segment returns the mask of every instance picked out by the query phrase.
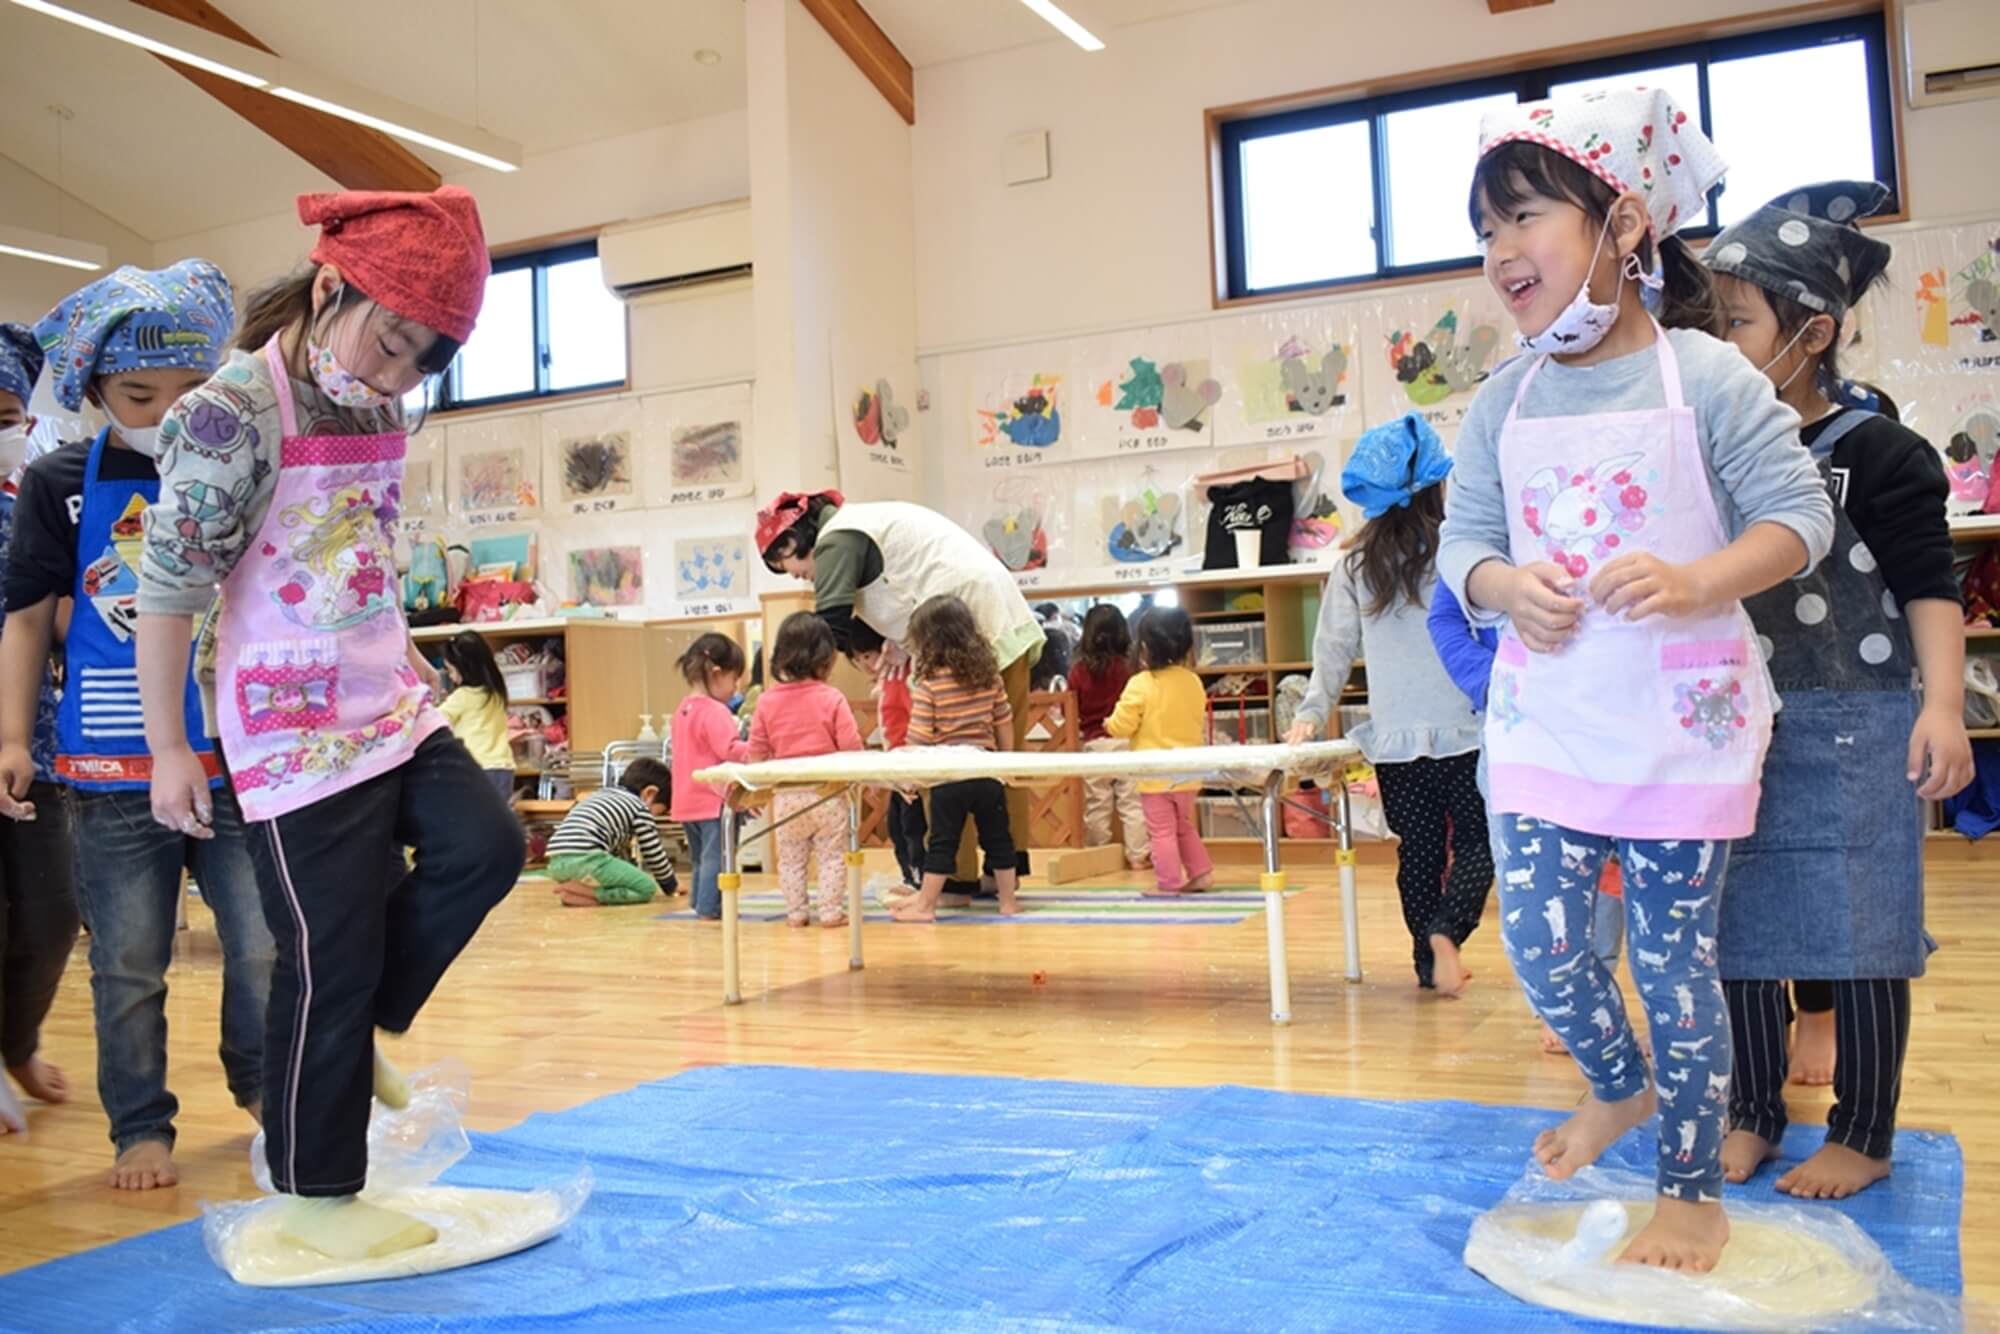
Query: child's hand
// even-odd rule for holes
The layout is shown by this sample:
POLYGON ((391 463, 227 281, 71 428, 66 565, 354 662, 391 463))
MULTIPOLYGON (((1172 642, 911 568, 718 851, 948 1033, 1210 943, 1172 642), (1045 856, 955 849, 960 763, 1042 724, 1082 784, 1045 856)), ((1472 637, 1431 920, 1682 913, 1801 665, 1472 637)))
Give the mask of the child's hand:
POLYGON ((1319 739, 1319 727, 1308 719, 1299 719, 1294 722, 1283 737, 1283 745, 1299 745, 1319 739))
POLYGON ((213 812, 207 773, 191 749, 184 745, 176 749, 161 751, 154 756, 151 783, 151 807, 155 823, 186 836, 201 839, 213 839, 212 818, 213 812))
POLYGON ((1917 795, 1924 800, 1941 800, 1957 794, 1971 782, 1974 767, 1971 748, 1960 711, 1927 707, 1921 711, 1910 738, 1907 761, 1909 781, 1923 780, 1917 795), (1924 779, 1927 766, 1929 777, 1924 779))
POLYGON ((1574 579, 1568 572, 1550 562, 1536 562, 1512 569, 1505 607, 1516 634, 1527 648, 1539 652, 1551 652, 1561 647, 1575 631, 1584 609, 1584 601, 1570 594, 1574 579))
POLYGON ((34 804, 25 800, 34 778, 34 767, 30 751, 22 745, 0 747, 0 814, 15 820, 31 820, 35 818, 34 804))
POLYGON ((1589 592, 1609 613, 1633 622, 1654 615, 1685 618, 1705 608, 1710 600, 1708 591, 1692 565, 1667 563, 1651 553, 1637 552, 1618 557, 1607 564, 1591 582, 1589 592))

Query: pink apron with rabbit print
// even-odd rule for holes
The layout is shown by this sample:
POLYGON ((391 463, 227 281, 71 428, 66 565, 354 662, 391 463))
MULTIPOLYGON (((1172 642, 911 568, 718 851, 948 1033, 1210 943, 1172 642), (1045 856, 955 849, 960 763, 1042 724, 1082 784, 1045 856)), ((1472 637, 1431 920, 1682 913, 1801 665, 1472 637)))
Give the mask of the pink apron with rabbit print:
POLYGON ((223 585, 217 633, 217 712, 223 749, 245 819, 271 820, 404 764, 422 738, 445 723, 406 656, 407 633, 392 552, 407 438, 401 431, 369 435, 300 435, 288 370, 275 339, 264 348, 282 421, 281 463, 270 507, 248 550, 223 585))
MULTIPOLYGON (((1652 616, 1632 623, 1592 602, 1575 636, 1556 653, 1531 653, 1509 629, 1501 638, 1492 679, 1486 729, 1493 809, 1600 835, 1657 840, 1738 838, 1753 830, 1772 719, 1770 690, 1750 620, 1737 601, 1690 618, 1652 616)), ((1624 553, 1643 552, 1683 565, 1727 545, 1701 452, 1694 412, 1683 401, 1677 358, 1666 335, 1656 325, 1654 342, 1667 406, 1654 410, 1523 419, 1519 410, 1546 357, 1527 369, 1501 432, 1498 453, 1509 517, 1511 557, 1517 566, 1547 561, 1568 569, 1581 591, 1603 566, 1624 553)))

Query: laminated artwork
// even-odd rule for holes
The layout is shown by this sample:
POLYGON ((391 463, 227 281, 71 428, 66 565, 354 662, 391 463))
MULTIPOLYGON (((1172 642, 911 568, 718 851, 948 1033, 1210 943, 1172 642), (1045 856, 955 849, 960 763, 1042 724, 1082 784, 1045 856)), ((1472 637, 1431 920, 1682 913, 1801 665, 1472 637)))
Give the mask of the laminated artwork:
POLYGON ((1075 430, 1073 391, 1062 352, 1031 348, 1009 348, 976 357, 967 370, 970 398, 966 427, 983 468, 1031 468, 1067 457, 1075 430))
POLYGON ((587 516, 639 508, 643 502, 638 449, 643 411, 636 401, 617 399, 540 415, 545 473, 543 491, 544 506, 561 516, 587 516))
POLYGON ((1955 515, 2000 512, 2000 479, 1996 479, 1996 458, 2000 458, 2000 372, 1943 373, 1918 371, 1885 378, 1883 387, 1898 399, 1902 421, 1941 451, 1948 484, 1947 511, 1955 515))
POLYGON ((1074 452, 1086 457, 1121 457, 1211 446, 1215 406, 1222 397, 1222 386, 1211 370, 1208 330, 1201 326, 1133 332, 1087 340, 1079 351, 1078 362, 1086 401, 1075 411, 1082 421, 1074 452))
POLYGON ((1453 438, 1477 392, 1502 355, 1502 332, 1508 325, 1491 290, 1482 281, 1422 286, 1375 302, 1373 334, 1363 333, 1365 392, 1370 417, 1378 422, 1410 410, 1417 410, 1448 441, 1453 438))
POLYGON ((1883 344, 1886 356, 1911 366, 1944 372, 1993 371, 2000 368, 2000 222, 1920 230, 1897 237, 1881 305, 1892 314, 1883 344))
POLYGON ((1017 573, 1044 569, 1050 564, 1050 528, 1066 516, 1058 500, 1062 483, 1060 478, 1035 475, 1028 477, 1008 476, 992 489, 990 506, 975 530, 1005 567, 1017 573))
POLYGON ((1169 488, 1157 479, 1149 467, 1141 484, 1120 495, 1103 497, 1098 506, 1105 538, 1105 551, 1115 563, 1133 565, 1161 561, 1186 551, 1187 516, 1178 485, 1169 488))
POLYGON ((648 507, 662 507, 704 503, 751 494, 755 486, 750 467, 752 388, 746 382, 707 389, 652 395, 641 401, 643 496, 648 507))
POLYGON ((837 338, 830 353, 833 426, 843 490, 875 499, 914 499, 914 466, 919 454, 919 428, 914 411, 916 376, 914 362, 906 350, 898 351, 879 339, 872 347, 837 338))
POLYGON ((1337 306, 1248 315, 1212 326, 1213 363, 1225 371, 1221 397, 1216 406, 1215 441, 1222 446, 1328 439, 1362 419, 1361 370, 1357 356, 1358 324, 1353 307, 1337 306))
POLYGON ((542 434, 540 417, 529 414, 480 418, 448 426, 445 431, 449 510, 453 516, 470 525, 509 523, 541 514, 542 434))

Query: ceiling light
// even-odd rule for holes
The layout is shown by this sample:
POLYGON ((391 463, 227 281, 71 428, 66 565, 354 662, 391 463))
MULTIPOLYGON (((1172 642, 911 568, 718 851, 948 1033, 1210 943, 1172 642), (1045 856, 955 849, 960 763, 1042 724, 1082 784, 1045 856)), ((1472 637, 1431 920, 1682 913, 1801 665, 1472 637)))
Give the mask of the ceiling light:
POLYGON ((1093 52, 1103 50, 1104 43, 1050 0, 1020 0, 1023 4, 1085 51, 1093 52))
POLYGON ((0 224, 0 253, 26 259, 87 271, 100 270, 109 264, 109 254, 104 248, 89 243, 0 224))
POLYGON ((13 0, 19 6, 253 88, 265 88, 270 80, 256 69, 273 61, 265 53, 123 0, 66 0, 59 4, 46 0, 13 0))
POLYGON ((720 63, 721 59, 720 53, 712 49, 703 48, 693 52, 693 58, 696 63, 707 66, 711 66, 720 63))
POLYGON ((278 82, 266 90, 272 95, 499 172, 509 173, 520 169, 521 150, 518 145, 362 90, 336 89, 331 82, 284 61, 278 82), (379 107, 381 115, 359 109, 361 105, 379 107), (298 84, 306 84, 317 91, 309 91, 298 84))

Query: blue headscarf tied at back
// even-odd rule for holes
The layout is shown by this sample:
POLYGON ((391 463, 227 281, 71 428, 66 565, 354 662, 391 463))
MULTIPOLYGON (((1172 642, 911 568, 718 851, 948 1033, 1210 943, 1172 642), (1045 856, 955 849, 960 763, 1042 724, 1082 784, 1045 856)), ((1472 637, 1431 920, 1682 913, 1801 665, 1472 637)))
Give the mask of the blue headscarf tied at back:
POLYGON ((101 376, 157 369, 184 369, 212 373, 224 360, 235 324, 232 288, 222 271, 210 261, 189 258, 163 270, 147 271, 128 265, 68 296, 37 324, 34 335, 49 358, 54 396, 69 411, 80 411, 89 382, 101 376))
POLYGON ((32 395, 33 387, 41 372, 45 359, 41 348, 28 328, 16 323, 0 323, 0 391, 14 395, 26 409, 32 395))
POLYGON ((1340 477, 1343 493, 1371 521, 1395 507, 1407 507, 1415 495, 1445 479, 1453 464, 1436 432, 1422 416, 1413 412, 1363 433, 1340 477))

